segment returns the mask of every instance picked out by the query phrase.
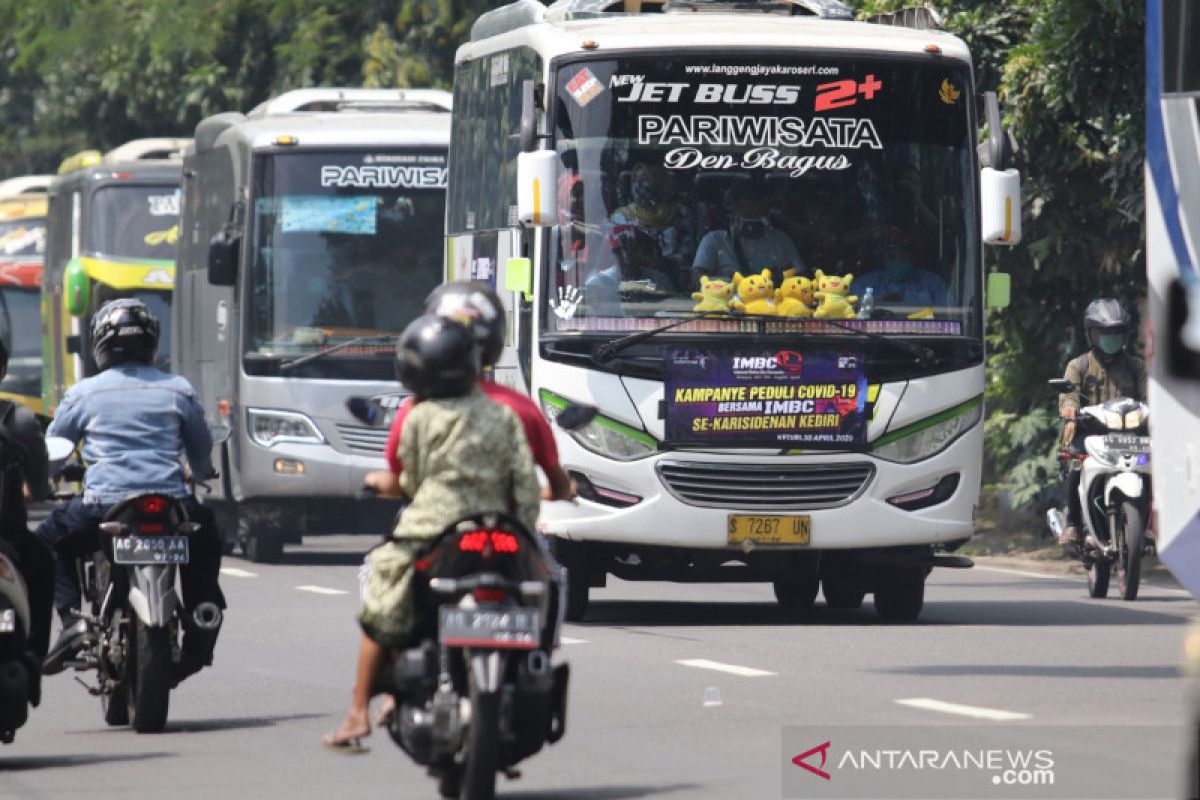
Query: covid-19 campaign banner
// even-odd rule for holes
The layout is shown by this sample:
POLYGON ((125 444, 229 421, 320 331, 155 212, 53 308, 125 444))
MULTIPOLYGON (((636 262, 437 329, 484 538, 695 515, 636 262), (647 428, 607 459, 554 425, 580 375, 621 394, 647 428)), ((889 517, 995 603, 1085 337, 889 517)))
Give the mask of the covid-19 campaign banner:
POLYGON ((863 354, 858 351, 837 351, 668 349, 665 354, 666 440, 673 445, 829 449, 853 449, 865 444, 867 389, 863 354))

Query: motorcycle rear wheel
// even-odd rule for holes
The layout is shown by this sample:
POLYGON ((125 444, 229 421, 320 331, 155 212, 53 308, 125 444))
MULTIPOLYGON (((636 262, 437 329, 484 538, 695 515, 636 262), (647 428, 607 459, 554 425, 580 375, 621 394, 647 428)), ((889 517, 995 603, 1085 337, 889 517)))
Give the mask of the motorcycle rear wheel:
POLYGON ((461 790, 461 800, 494 800, 499 740, 499 693, 487 693, 480 691, 473 680, 470 691, 471 715, 469 726, 468 743, 461 790))
POLYGON ((1122 598, 1127 601, 1135 600, 1139 591, 1141 562, 1145 543, 1145 524, 1141 509, 1132 501, 1123 501, 1120 508, 1120 516, 1123 526, 1123 541, 1124 545, 1122 554, 1123 564, 1119 574, 1119 581, 1122 598))
POLYGON ((172 671, 171 645, 168 628, 146 626, 140 619, 135 619, 135 639, 133 643, 136 653, 129 676, 133 680, 129 690, 129 716, 134 730, 140 733, 153 733, 162 731, 167 721, 172 671))

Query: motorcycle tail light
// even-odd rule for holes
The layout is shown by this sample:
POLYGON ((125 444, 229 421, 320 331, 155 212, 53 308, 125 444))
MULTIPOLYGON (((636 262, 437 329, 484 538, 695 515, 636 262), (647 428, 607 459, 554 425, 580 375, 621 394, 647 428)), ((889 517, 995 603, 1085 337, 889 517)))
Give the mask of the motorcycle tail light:
POLYGON ((136 502, 136 507, 138 512, 145 514, 149 514, 156 515, 161 514, 167 509, 168 503, 168 498, 161 496, 152 495, 139 498, 136 502))
POLYGON ((506 598, 507 594, 505 589, 477 587, 472 593, 474 599, 478 602, 501 602, 506 598))
POLYGON ((162 534, 164 531, 164 523, 143 523, 139 525, 139 533, 144 534, 162 534))
POLYGON ((463 552, 476 552, 483 553, 490 543, 492 551, 500 553, 516 553, 519 549, 519 542, 515 535, 504 531, 492 530, 475 530, 461 535, 459 539, 459 550, 463 552))

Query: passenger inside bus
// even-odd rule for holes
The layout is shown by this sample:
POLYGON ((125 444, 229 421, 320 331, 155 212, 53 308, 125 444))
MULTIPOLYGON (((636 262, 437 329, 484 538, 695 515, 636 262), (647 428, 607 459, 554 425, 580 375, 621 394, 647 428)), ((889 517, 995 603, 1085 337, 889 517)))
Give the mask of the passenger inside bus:
POLYGON ((661 166, 648 162, 638 162, 630 169, 627 195, 631 201, 611 214, 610 223, 617 228, 631 226, 652 237, 658 249, 661 268, 674 276, 683 277, 691 263, 692 255, 696 246, 696 231, 683 206, 679 201, 680 191, 671 175, 661 166))
POLYGON ((664 297, 676 291, 674 280, 657 266, 662 262, 655 236, 634 225, 613 226, 608 233, 607 242, 612 261, 611 265, 596 272, 585 281, 583 295, 587 310, 592 316, 618 316, 622 314, 621 301, 633 302, 664 297))
POLYGON ((897 305, 929 308, 950 306, 951 302, 950 294, 944 281, 935 272, 917 267, 917 257, 911 234, 902 228, 893 226, 885 229, 882 235, 878 258, 879 267, 855 279, 854 287, 861 295, 868 289, 872 289, 875 305, 897 305))
POLYGON ((728 227, 711 231, 703 237, 696 252, 692 269, 693 282, 706 275, 712 277, 731 278, 735 272, 747 274, 769 268, 779 273, 786 269, 795 269, 801 272, 807 272, 805 265, 788 234, 775 226, 770 217, 772 197, 761 183, 754 181, 743 181, 729 191, 729 205, 731 210, 728 227))

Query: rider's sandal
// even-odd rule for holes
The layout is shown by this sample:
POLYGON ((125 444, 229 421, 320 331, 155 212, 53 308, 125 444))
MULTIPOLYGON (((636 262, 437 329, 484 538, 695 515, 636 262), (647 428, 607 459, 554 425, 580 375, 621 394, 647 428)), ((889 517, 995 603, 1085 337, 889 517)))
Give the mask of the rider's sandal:
POLYGON ((327 748, 335 752, 350 755, 364 754, 369 751, 369 748, 362 744, 361 737, 356 736, 339 739, 336 732, 332 732, 322 737, 322 744, 327 748))

